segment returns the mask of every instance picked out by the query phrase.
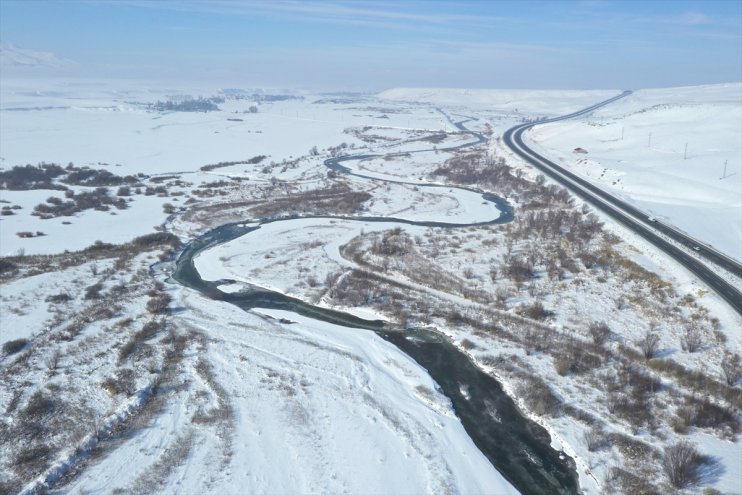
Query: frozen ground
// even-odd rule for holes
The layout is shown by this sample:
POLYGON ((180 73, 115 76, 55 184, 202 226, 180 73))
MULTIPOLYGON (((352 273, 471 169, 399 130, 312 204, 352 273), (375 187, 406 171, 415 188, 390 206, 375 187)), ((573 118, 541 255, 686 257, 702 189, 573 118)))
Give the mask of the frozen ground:
POLYGON ((640 90, 627 97, 579 119, 541 125, 526 134, 535 149, 610 192, 634 204, 659 220, 675 226, 738 260, 742 260, 742 119, 742 83, 721 85, 645 90, 640 90), (577 148, 585 149, 587 154, 573 152, 577 148))
POLYGON ((396 101, 427 102, 455 109, 469 108, 474 109, 477 113, 490 110, 506 112, 527 118, 564 115, 581 109, 616 95, 621 92, 616 90, 516 90, 429 88, 396 88, 379 93, 380 98, 396 101))
MULTIPOLYGON (((159 289, 175 297, 163 332, 150 339, 136 359, 117 358, 145 322, 156 318, 145 310, 154 254, 138 258, 125 270, 111 259, 15 280, 0 285, 0 343, 21 338, 29 339, 26 371, 0 386, 1 425, 11 424, 34 390, 66 391, 90 407, 89 433, 123 424, 127 435, 106 443, 92 459, 80 458, 79 442, 66 442, 52 464, 52 474, 80 462, 81 472, 58 491, 66 493, 149 490, 167 493, 297 492, 402 493, 512 493, 513 489, 479 452, 425 370, 373 333, 311 321, 290 313, 260 310, 246 312, 171 284, 159 289), (79 338, 55 334, 74 316, 84 317, 94 303, 81 296, 101 272, 110 273, 103 290, 118 307, 114 321, 89 323, 79 338), (158 377, 164 380, 153 413, 131 427, 124 424, 146 401, 149 388, 158 377), (136 394, 103 388, 104 379, 135 371, 136 394), (130 301, 111 295, 126 283, 139 291, 130 301), (175 336, 183 339, 182 360, 163 366, 172 356, 175 336), (60 369, 49 371, 47 361, 54 349, 62 350, 60 369), (49 303, 49 295, 71 293, 67 304, 49 303)), ((269 202, 327 185, 327 149, 348 142, 342 153, 399 153, 391 157, 344 163, 352 169, 375 179, 345 178, 342 182, 372 195, 358 214, 463 223, 491 220, 499 213, 478 194, 454 188, 427 188, 387 181, 426 182, 432 171, 455 154, 440 150, 467 139, 454 133, 436 145, 439 150, 406 155, 407 151, 433 147, 433 142, 412 141, 453 127, 435 105, 453 118, 480 117, 466 125, 495 134, 525 118, 563 114, 615 95, 616 91, 535 92, 529 91, 391 90, 380 97, 296 94, 304 99, 258 103, 258 113, 242 113, 256 102, 249 99, 227 99, 216 113, 156 113, 142 104, 183 95, 213 97, 219 88, 163 89, 139 82, 123 92, 111 81, 82 86, 63 81, 51 87, 28 81, 3 81, 0 103, 2 168, 41 161, 87 165, 121 174, 172 174, 194 184, 168 186, 169 197, 135 195, 127 210, 94 211, 46 220, 29 215, 33 206, 62 191, 0 191, 0 199, 21 207, 14 216, 0 216, 0 255, 50 253, 85 247, 97 240, 119 243, 153 231, 160 225, 188 240, 213 224, 199 224, 163 211, 163 203, 207 210, 211 205, 241 220, 250 220, 247 201, 269 202), (263 154, 269 157, 259 164, 238 164, 194 174, 202 165, 243 160, 263 154), (214 196, 194 194, 203 183, 222 180, 230 184, 210 186, 214 196), (20 230, 47 234, 27 239, 14 235, 20 230), (315 145, 319 155, 305 157, 315 145)), ((663 353, 692 370, 707 370, 717 376, 723 349, 741 351, 740 319, 678 267, 639 240, 625 236, 621 252, 672 282, 680 297, 694 296, 700 306, 686 306, 678 313, 661 313, 661 308, 617 307, 616 301, 628 294, 641 299, 650 289, 596 269, 548 282, 540 266, 538 279, 523 291, 489 271, 512 247, 502 238, 509 226, 448 230, 401 226, 429 261, 392 259, 380 274, 439 311, 453 306, 464 313, 522 321, 517 311, 536 297, 554 312, 546 327, 555 332, 573 331, 584 341, 588 321, 607 320, 616 333, 612 346, 633 345, 652 324, 661 331, 663 353), (710 343, 698 353, 678 349, 685 318, 703 318, 708 308, 718 320, 718 335, 704 328, 710 343), (449 280, 489 296, 486 304, 442 286, 449 280), (410 267, 439 276, 446 280, 420 281, 410 267), (493 294, 505 289, 506 305, 494 310, 493 294)), ((323 219, 291 219, 264 225, 250 234, 204 252, 195 262, 204 278, 253 283, 367 318, 390 317, 370 305, 348 308, 328 297, 328 284, 339 282, 359 265, 342 255, 343 246, 362 236, 399 225, 323 219)), ((612 432, 649 442, 679 438, 665 423, 658 434, 614 419, 585 375, 557 375, 552 355, 524 350, 523 343, 497 339, 433 315, 433 323, 518 398, 518 380, 492 360, 519 358, 571 405, 589 411, 612 432)), ((670 107, 641 112, 667 96, 661 91, 638 92, 623 110, 607 108, 602 128, 592 115, 575 128, 606 129, 653 112, 684 111, 684 101, 712 108, 713 122, 724 122, 719 149, 733 142, 735 86, 716 88, 717 97, 705 97, 708 87, 674 94, 670 107)), ((590 452, 584 442, 585 425, 569 416, 532 415, 552 433, 553 444, 576 458, 582 488, 590 494, 604 491, 611 468, 627 459, 616 447, 590 452)), ((733 494, 742 482, 739 445, 701 428, 687 435, 724 468, 707 484, 733 494)), ((596 134, 585 147, 591 160, 606 136, 596 134)), ((692 175, 695 199, 712 184, 692 175)), ((7 466, 16 449, 0 444, 0 462, 7 466)), ((540 249, 515 244, 515 255, 540 249)), ((226 293, 241 290, 238 283, 220 286, 226 293)), ((728 192, 713 190, 705 195, 725 199, 728 192)), ((610 225, 605 229, 624 237, 627 233, 610 225)), ((571 158, 571 141, 559 141, 571 158)), ((0 370, 16 358, 3 355, 0 370)))
POLYGON ((192 397, 175 394, 153 427, 143 431, 93 467, 68 489, 70 494, 135 488, 161 457, 163 444, 169 448, 173 438, 192 430, 190 458, 173 468, 166 479, 157 480, 159 493, 422 493, 445 492, 472 493, 516 493, 473 444, 453 412, 449 400, 438 393, 427 372, 394 347, 367 331, 357 331, 322 323, 279 311, 242 312, 229 304, 213 302, 184 290, 178 302, 189 310, 181 323, 207 336, 203 349, 187 364, 184 375, 202 381, 195 367, 200 359, 210 364, 213 376, 226 396, 234 416, 230 430, 214 436, 207 428, 193 428, 190 418, 202 406, 192 397))

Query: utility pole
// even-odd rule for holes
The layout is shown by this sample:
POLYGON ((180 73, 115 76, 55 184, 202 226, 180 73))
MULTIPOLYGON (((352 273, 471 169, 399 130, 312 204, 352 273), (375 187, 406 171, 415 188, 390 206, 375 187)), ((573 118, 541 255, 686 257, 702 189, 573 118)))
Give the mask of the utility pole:
POLYGON ((621 140, 624 140, 624 127, 622 127, 621 140))
POLYGON ((652 134, 650 131, 648 139, 648 149, 651 145, 651 140, 652 134))
POLYGON ((687 154, 688 144, 686 141, 685 145, 684 156, 684 160, 687 160, 687 154))
POLYGON ((721 178, 719 179, 724 179, 726 177, 726 173, 727 169, 728 160, 725 160, 723 174, 721 178))

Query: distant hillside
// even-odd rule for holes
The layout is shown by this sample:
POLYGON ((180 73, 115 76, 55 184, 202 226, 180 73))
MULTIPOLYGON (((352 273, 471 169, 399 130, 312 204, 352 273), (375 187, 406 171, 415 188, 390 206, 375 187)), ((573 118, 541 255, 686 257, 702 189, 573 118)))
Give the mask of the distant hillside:
POLYGON ((0 43, 0 68, 4 69, 21 68, 31 69, 32 68, 55 69, 70 68, 78 65, 71 60, 59 58, 54 54, 50 52, 44 52, 25 49, 9 43, 0 43))

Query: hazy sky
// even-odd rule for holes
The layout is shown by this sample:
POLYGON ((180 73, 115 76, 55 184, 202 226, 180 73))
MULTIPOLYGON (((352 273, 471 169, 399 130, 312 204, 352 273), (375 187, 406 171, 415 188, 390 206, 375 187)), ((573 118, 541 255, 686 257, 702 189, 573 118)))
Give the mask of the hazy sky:
MULTIPOLYGON (((742 0, 662 1, 625 0, 615 1, 374 1, 172 1, 166 0, 82 1, 0 0, 0 40, 25 49, 52 53, 77 64, 64 73, 145 79, 183 79, 233 82, 245 86, 378 90, 391 87, 554 88, 625 88, 660 87, 742 81, 742 0)), ((6 77, 16 69, 5 67, 6 77)))

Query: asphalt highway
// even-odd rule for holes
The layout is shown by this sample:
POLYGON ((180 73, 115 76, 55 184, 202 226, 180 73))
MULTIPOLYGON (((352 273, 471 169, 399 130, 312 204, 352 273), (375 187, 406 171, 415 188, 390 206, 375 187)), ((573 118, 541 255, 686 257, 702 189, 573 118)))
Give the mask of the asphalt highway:
POLYGON ((564 120, 584 115, 629 95, 632 91, 626 91, 619 95, 574 113, 550 119, 518 125, 506 131, 503 137, 505 143, 516 154, 554 180, 565 186, 586 201, 656 246, 692 272, 731 305, 738 313, 742 315, 742 294, 734 286, 718 275, 699 259, 662 237, 660 233, 670 239, 691 249, 700 257, 725 269, 735 276, 742 278, 742 264, 715 250, 704 243, 651 218, 645 213, 606 192, 535 152, 524 143, 523 134, 529 129, 540 124, 564 120))

